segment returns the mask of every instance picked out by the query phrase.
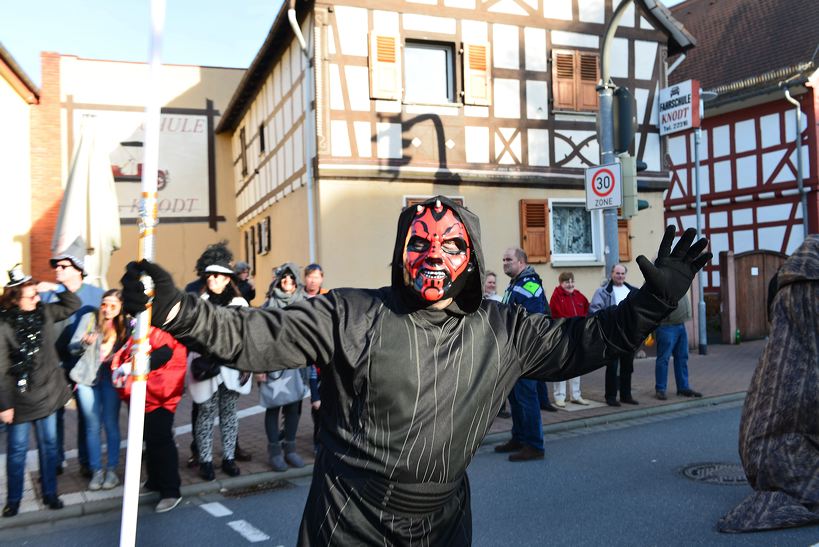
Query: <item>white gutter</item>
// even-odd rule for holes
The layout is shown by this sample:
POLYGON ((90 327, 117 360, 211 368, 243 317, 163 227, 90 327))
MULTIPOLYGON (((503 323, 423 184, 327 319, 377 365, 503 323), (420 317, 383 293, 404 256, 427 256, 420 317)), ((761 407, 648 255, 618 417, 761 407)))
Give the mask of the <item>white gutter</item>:
POLYGON ((313 121, 311 115, 311 105, 313 101, 313 86, 312 59, 307 44, 299 26, 295 8, 296 0, 290 0, 290 6, 288 10, 288 20, 301 48, 307 62, 307 68, 305 78, 306 93, 304 104, 304 129, 303 133, 305 150, 307 206, 308 232, 309 263, 316 263, 316 241, 313 175, 314 141, 311 137, 313 133, 313 121))

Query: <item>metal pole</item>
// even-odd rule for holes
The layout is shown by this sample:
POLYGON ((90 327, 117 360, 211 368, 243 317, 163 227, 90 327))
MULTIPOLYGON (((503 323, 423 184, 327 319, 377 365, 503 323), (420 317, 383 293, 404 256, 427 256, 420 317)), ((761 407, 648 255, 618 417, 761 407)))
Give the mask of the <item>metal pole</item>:
POLYGON ((783 86, 786 99, 796 107, 795 116, 796 114, 796 140, 795 138, 797 157, 797 183, 802 209, 804 238, 806 239, 809 233, 808 218, 808 208, 807 195, 804 188, 803 177, 803 165, 801 136, 802 132, 802 112, 800 102, 792 97, 787 86, 783 86))
MULTIPOLYGON (((701 126, 704 113, 704 102, 701 97, 699 101, 700 125, 695 128, 695 145, 694 149, 695 165, 696 227, 698 241, 702 236, 702 222, 700 176, 700 166, 701 126)), ((698 273, 698 342, 700 355, 707 355, 707 350, 706 308, 704 297, 704 289, 706 281, 705 271, 702 268, 698 273)))
MULTIPOLYGON (((599 99, 599 131, 598 140, 600 147, 600 159, 602 165, 615 163, 614 142, 613 111, 613 93, 615 86, 610 81, 610 65, 609 60, 612 40, 626 7, 631 4, 632 0, 623 0, 616 8, 605 32, 601 50, 601 81, 597 88, 599 99)), ((616 208, 608 208, 603 211, 604 227, 604 249, 607 277, 615 265, 619 263, 619 238, 616 208)))
MULTIPOLYGON (((140 482, 147 377, 149 372, 149 354, 150 350, 148 338, 151 319, 151 305, 137 316, 137 323, 133 337, 136 350, 133 358, 132 381, 129 409, 128 434, 120 535, 120 547, 131 547, 135 545, 140 482)), ((153 261, 155 253, 154 230, 157 220, 157 183, 161 102, 160 75, 162 38, 165 14, 165 0, 151 0, 151 37, 149 53, 149 89, 146 107, 144 145, 144 166, 142 176, 142 199, 140 211, 140 222, 139 257, 153 261)), ((142 276, 147 295, 153 296, 153 282, 148 276, 142 276)))

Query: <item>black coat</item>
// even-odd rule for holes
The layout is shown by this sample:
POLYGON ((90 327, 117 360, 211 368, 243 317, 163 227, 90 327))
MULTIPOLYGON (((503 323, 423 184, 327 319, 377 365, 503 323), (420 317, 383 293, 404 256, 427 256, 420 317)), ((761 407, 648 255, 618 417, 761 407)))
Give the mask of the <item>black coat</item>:
POLYGON ((17 391, 15 378, 8 373, 10 364, 10 354, 18 345, 12 325, 0 319, 0 410, 14 409, 14 424, 37 420, 48 416, 66 404, 71 396, 71 390, 67 382, 64 371, 59 365, 59 360, 55 346, 55 322, 65 319, 80 308, 81 303, 79 298, 69 291, 63 291, 57 295, 60 301, 41 305, 44 316, 42 343, 29 376, 29 390, 23 393, 17 391))
MULTIPOLYGON (((296 368, 313 361, 322 367, 320 443, 324 446, 315 465, 313 483, 301 527, 301 544, 403 544, 410 536, 432 545, 468 545, 471 541, 471 516, 465 471, 517 379, 522 376, 550 381, 570 379, 600 367, 623 352, 633 351, 671 308, 647 292, 637 292, 624 302, 593 317, 553 320, 542 314, 529 315, 524 309, 481 299, 482 260, 477 256, 478 271, 459 298, 445 310, 422 308, 396 284, 376 290, 342 289, 291 305, 287 310, 219 309, 191 296, 184 296, 179 314, 167 329, 184 343, 200 344, 241 370, 260 372, 275 368, 296 368)), ((456 206, 474 244, 479 233, 476 217, 456 206)), ((399 245, 406 240, 399 227, 399 245)))

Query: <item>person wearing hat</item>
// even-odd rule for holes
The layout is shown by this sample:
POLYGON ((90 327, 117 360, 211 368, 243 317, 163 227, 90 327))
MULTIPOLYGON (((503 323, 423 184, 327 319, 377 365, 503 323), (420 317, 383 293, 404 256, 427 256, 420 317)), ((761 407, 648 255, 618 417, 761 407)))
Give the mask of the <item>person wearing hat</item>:
POLYGON ((256 296, 255 283, 253 279, 250 275, 250 265, 246 262, 240 261, 236 263, 235 268, 236 277, 235 281, 241 295, 249 304, 256 296))
MULTIPOLYGON (((236 450, 238 438, 238 425, 237 403, 240 395, 251 393, 250 375, 222 365, 220 360, 209 354, 207 345, 196 345, 197 351, 190 351, 188 355, 188 369, 187 378, 188 390, 194 403, 198 405, 193 425, 200 477, 208 482, 215 479, 213 460, 213 428, 218 414, 222 445, 222 471, 231 477, 241 474, 236 462, 236 450)), ((217 307, 248 307, 247 301, 241 297, 234 280, 235 271, 231 264, 233 255, 223 242, 208 247, 200 259, 204 267, 205 287, 199 297, 217 307)))
MULTIPOLYGON (((82 239, 78 238, 65 250, 54 255, 49 262, 55 273, 56 283, 40 283, 47 290, 42 295, 42 302, 51 303, 59 299, 58 291, 68 290, 80 298, 81 305, 75 313, 64 319, 55 323, 56 335, 56 347, 59 363, 73 388, 73 382, 68 376, 80 358, 70 350, 70 345, 79 324, 81 317, 90 312, 96 312, 102 303, 103 289, 83 281, 86 275, 84 262, 86 247, 82 239)), ((89 464, 86 436, 85 420, 81 412, 77 412, 77 445, 81 474, 85 478, 92 478, 92 473, 89 464)), ((65 462, 64 439, 64 409, 60 409, 57 414, 57 428, 58 448, 57 471, 61 475, 65 462)), ((76 401, 76 392, 73 393, 76 401)))
POLYGON ((70 316, 80 307, 80 300, 73 292, 65 290, 58 292, 54 303, 46 304, 41 303, 39 291, 44 288, 29 276, 24 274, 18 266, 9 272, 9 279, 0 298, 0 422, 8 424, 6 461, 7 481, 7 499, 2 514, 5 518, 17 515, 23 494, 26 458, 29 444, 29 431, 33 424, 37 441, 40 465, 40 483, 43 504, 52 509, 60 509, 64 505, 57 495, 57 449, 56 412, 71 398, 71 391, 63 373, 57 366, 58 358, 55 347, 55 334, 54 323, 70 316))

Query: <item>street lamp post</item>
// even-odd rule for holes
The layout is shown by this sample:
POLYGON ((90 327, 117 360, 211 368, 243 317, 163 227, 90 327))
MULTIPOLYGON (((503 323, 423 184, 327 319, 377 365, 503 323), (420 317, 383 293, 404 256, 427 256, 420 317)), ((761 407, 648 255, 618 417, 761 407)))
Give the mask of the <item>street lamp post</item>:
MULTIPOLYGON (((695 159, 695 209, 697 240, 703 237, 701 203, 700 150, 702 130, 701 127, 704 116, 704 102, 712 99, 716 97, 717 93, 710 91, 701 91, 699 97, 699 114, 700 122, 695 129, 694 135, 695 139, 694 153, 695 159)), ((704 288, 706 281, 706 275, 704 269, 701 269, 698 274, 698 282, 699 286, 698 295, 698 329, 699 355, 707 355, 707 350, 706 306, 704 299, 704 288)))

